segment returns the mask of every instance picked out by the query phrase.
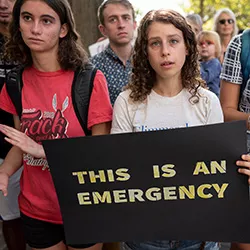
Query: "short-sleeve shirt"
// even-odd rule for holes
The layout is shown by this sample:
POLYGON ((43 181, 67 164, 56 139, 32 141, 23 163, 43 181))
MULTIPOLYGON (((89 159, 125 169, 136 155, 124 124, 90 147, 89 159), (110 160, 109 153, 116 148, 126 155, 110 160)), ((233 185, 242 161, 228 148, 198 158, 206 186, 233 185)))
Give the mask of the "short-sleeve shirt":
MULTIPOLYGON (((61 70, 54 72, 42 72, 32 67, 26 69, 23 73, 22 103, 23 111, 21 119, 21 130, 34 140, 39 143, 43 140, 84 136, 84 132, 75 114, 71 95, 71 91, 74 74, 74 72, 61 70)), ((21 180, 21 190, 19 198, 19 203, 21 212, 33 218, 58 224, 62 224, 62 221, 59 204, 52 179, 46 159, 38 159, 29 154, 24 154, 23 159, 24 168, 21 180)), ((94 81, 92 94, 90 100, 88 119, 88 128, 91 129, 91 127, 98 124, 112 121, 112 107, 109 99, 106 79, 100 71, 97 71, 94 81)), ((6 86, 4 86, 0 96, 0 104, 3 109, 13 114, 16 114, 15 108, 8 95, 6 90, 6 86)))
POLYGON ((199 98, 199 103, 193 103, 189 100, 192 96, 190 92, 185 88, 177 95, 172 97, 162 96, 158 94, 152 89, 151 93, 147 96, 146 100, 140 103, 134 103, 129 96, 131 91, 132 90, 126 90, 119 95, 115 103, 114 108, 111 133, 141 132, 165 130, 177 128, 184 128, 209 124, 219 123, 223 122, 223 114, 218 97, 210 91, 200 87, 198 90, 199 98))
MULTIPOLYGON (((242 48, 241 35, 236 35, 231 41, 228 46, 227 50, 222 67, 222 70, 220 78, 225 81, 235 84, 237 84, 241 85, 243 82, 243 77, 241 64, 240 60, 241 50, 242 48)), ((246 86, 242 94, 242 95, 239 106, 239 110, 243 112, 248 113, 250 112, 250 79, 247 80, 246 86)))
POLYGON ((212 59, 207 61, 204 61, 200 62, 200 69, 201 75, 203 80, 205 80, 210 91, 211 91, 217 95, 218 96, 219 96, 220 90, 220 82, 221 64, 217 57, 212 59))
POLYGON ((123 87, 128 84, 132 70, 132 67, 131 60, 127 60, 125 67, 123 63, 120 59, 111 48, 109 45, 105 50, 94 56, 91 60, 94 65, 100 70, 102 71, 106 78, 107 79, 108 87, 110 98, 112 105, 113 105, 117 97, 122 90, 123 87))

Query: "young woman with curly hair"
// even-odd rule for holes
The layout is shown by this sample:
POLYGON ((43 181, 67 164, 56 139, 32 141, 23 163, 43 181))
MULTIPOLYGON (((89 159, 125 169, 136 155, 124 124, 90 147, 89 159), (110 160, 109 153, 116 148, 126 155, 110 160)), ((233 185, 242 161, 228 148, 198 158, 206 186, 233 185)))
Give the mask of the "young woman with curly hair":
POLYGON ((135 42, 133 58, 133 71, 130 82, 127 86, 125 91, 120 94, 115 104, 114 108, 112 128, 113 133, 123 132, 144 131, 156 130, 180 127, 188 127, 192 126, 223 122, 223 116, 220 104, 218 98, 212 93, 204 88, 204 82, 201 78, 197 59, 198 55, 195 35, 191 28, 180 14, 174 11, 168 10, 159 10, 157 11, 150 11, 142 20, 138 32, 138 36, 135 42))
MULTIPOLYGON (((132 78, 125 91, 120 94, 117 99, 114 106, 112 126, 111 133, 118 133, 162 130, 180 127, 188 127, 223 122, 223 116, 219 100, 216 95, 203 87, 204 83, 200 76, 197 57, 198 56, 195 35, 190 26, 186 23, 185 18, 176 12, 171 10, 159 10, 155 11, 150 11, 142 20, 138 32, 138 36, 135 43, 133 58, 133 69, 132 78)), ((198 249, 214 250, 218 249, 218 244, 214 242, 204 242, 197 240, 185 240, 181 241, 163 240, 164 241, 130 242, 126 242, 123 246, 125 250, 156 250, 181 249, 190 250, 198 249)))
MULTIPOLYGON (((81 45, 79 36, 76 30, 73 16, 68 0, 16 0, 13 10, 13 19, 10 25, 10 36, 6 48, 7 55, 11 60, 21 62, 24 66, 22 77, 23 82, 22 95, 22 110, 21 121, 17 115, 17 112, 4 85, 0 97, 0 107, 15 116, 16 123, 22 132, 6 126, 0 125, 0 131, 7 136, 6 140, 14 145, 0 167, 0 189, 6 197, 9 178, 23 163, 24 167, 21 179, 21 189, 19 197, 19 203, 26 241, 32 249, 56 250, 77 249, 102 250, 102 244, 66 245, 65 240, 63 223, 58 200, 43 148, 41 144, 41 140, 85 136, 73 107, 72 92, 72 86, 75 72, 78 68, 85 69, 88 62, 88 57, 81 45)), ((109 134, 112 116, 112 108, 109 98, 106 80, 101 72, 97 71, 93 83, 93 89, 89 104, 87 127, 94 135, 109 134)))
MULTIPOLYGON (((133 58, 133 69, 132 78, 125 91, 119 94, 114 106, 111 133, 141 132, 171 129, 182 127, 196 126, 223 122, 223 116, 221 107, 218 98, 215 94, 203 87, 203 81, 200 76, 197 57, 198 55, 195 35, 190 27, 182 16, 176 12, 171 10, 151 10, 142 20, 138 32, 138 36, 135 43, 133 58)), ((158 241, 136 242, 125 242, 123 245, 123 250, 167 250, 171 249, 182 250, 217 250, 219 245, 215 242, 203 242, 199 240, 156 240, 158 241)), ((239 168, 239 172, 250 176, 250 155, 242 155, 242 160, 237 161, 236 165, 243 168, 239 168)))

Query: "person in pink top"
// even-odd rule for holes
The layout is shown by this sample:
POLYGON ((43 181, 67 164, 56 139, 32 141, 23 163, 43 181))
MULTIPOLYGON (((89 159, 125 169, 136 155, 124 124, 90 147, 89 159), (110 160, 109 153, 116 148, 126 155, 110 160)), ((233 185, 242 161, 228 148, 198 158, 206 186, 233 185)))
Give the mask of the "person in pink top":
MULTIPOLYGON (((80 67, 84 68, 89 61, 86 53, 81 46, 79 35, 76 31, 73 15, 68 0, 16 0, 13 10, 13 19, 10 25, 10 38, 6 45, 6 53, 12 61, 18 61, 25 66, 22 77, 23 81, 22 96, 22 115, 20 119, 4 85, 0 97, 0 105, 3 110, 13 114, 16 122, 20 126, 20 131, 6 126, 0 125, 0 131, 7 135, 6 141, 10 142, 13 146, 0 168, 0 189, 6 197, 9 177, 15 173, 23 163, 24 168, 21 180, 21 190, 19 198, 19 203, 26 241, 32 249, 62 250, 71 249, 81 249, 98 250, 102 248, 102 243, 87 244, 79 246, 66 246, 62 219, 59 204, 52 179, 41 142, 42 140, 51 139, 76 137, 85 135, 74 111, 71 93, 72 84, 75 70, 80 67)), ((109 134, 112 116, 112 111, 105 76, 98 70, 94 79, 92 94, 90 98, 88 117, 88 129, 92 130, 92 135, 109 134)))

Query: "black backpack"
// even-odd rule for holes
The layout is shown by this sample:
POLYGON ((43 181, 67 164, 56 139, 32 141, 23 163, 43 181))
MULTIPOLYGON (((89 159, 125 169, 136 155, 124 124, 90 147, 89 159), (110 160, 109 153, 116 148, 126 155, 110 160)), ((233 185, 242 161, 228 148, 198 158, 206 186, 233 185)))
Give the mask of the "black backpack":
MULTIPOLYGON (((96 73, 97 69, 91 64, 87 64, 84 68, 80 68, 75 71, 73 80, 71 93, 74 110, 81 126, 86 136, 91 135, 91 131, 87 129, 88 116, 88 112, 90 100, 91 95, 93 87, 93 83, 96 73)), ((23 84, 22 78, 22 74, 24 70, 24 66, 18 66, 9 72, 6 77, 6 88, 9 95, 16 109, 17 114, 21 119, 22 111, 22 103, 21 92, 23 84)))

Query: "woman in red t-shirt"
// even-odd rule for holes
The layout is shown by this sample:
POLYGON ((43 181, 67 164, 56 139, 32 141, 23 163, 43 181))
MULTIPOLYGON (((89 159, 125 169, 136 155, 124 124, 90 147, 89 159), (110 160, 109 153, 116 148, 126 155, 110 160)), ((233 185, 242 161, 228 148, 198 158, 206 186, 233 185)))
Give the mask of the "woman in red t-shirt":
MULTIPOLYGON (((21 190, 19 198, 19 202, 26 240, 32 249, 47 249, 54 250, 77 249, 101 250, 102 244, 87 244, 79 246, 65 246, 64 229, 57 197, 43 148, 41 144, 41 140, 73 137, 85 135, 74 111, 71 93, 74 71, 80 67, 84 68, 88 62, 88 58, 80 43, 79 36, 76 32, 74 18, 69 3, 65 0, 40 0, 16 0, 13 11, 13 19, 10 25, 10 38, 6 45, 6 53, 12 61, 19 61, 25 66, 22 76, 23 81, 22 96, 22 115, 20 121, 15 108, 4 86, 0 96, 0 105, 2 109, 13 114, 15 118, 16 126, 23 132, 1 125, 0 131, 8 136, 7 141, 14 145, 1 166, 0 175, 0 189, 6 196, 9 177, 23 164, 24 168, 21 180, 21 190)), ((108 134, 110 130, 110 124, 112 117, 112 108, 110 102, 105 78, 101 72, 97 71, 93 84, 93 89, 90 99, 88 117, 88 127, 94 135, 108 134)))

